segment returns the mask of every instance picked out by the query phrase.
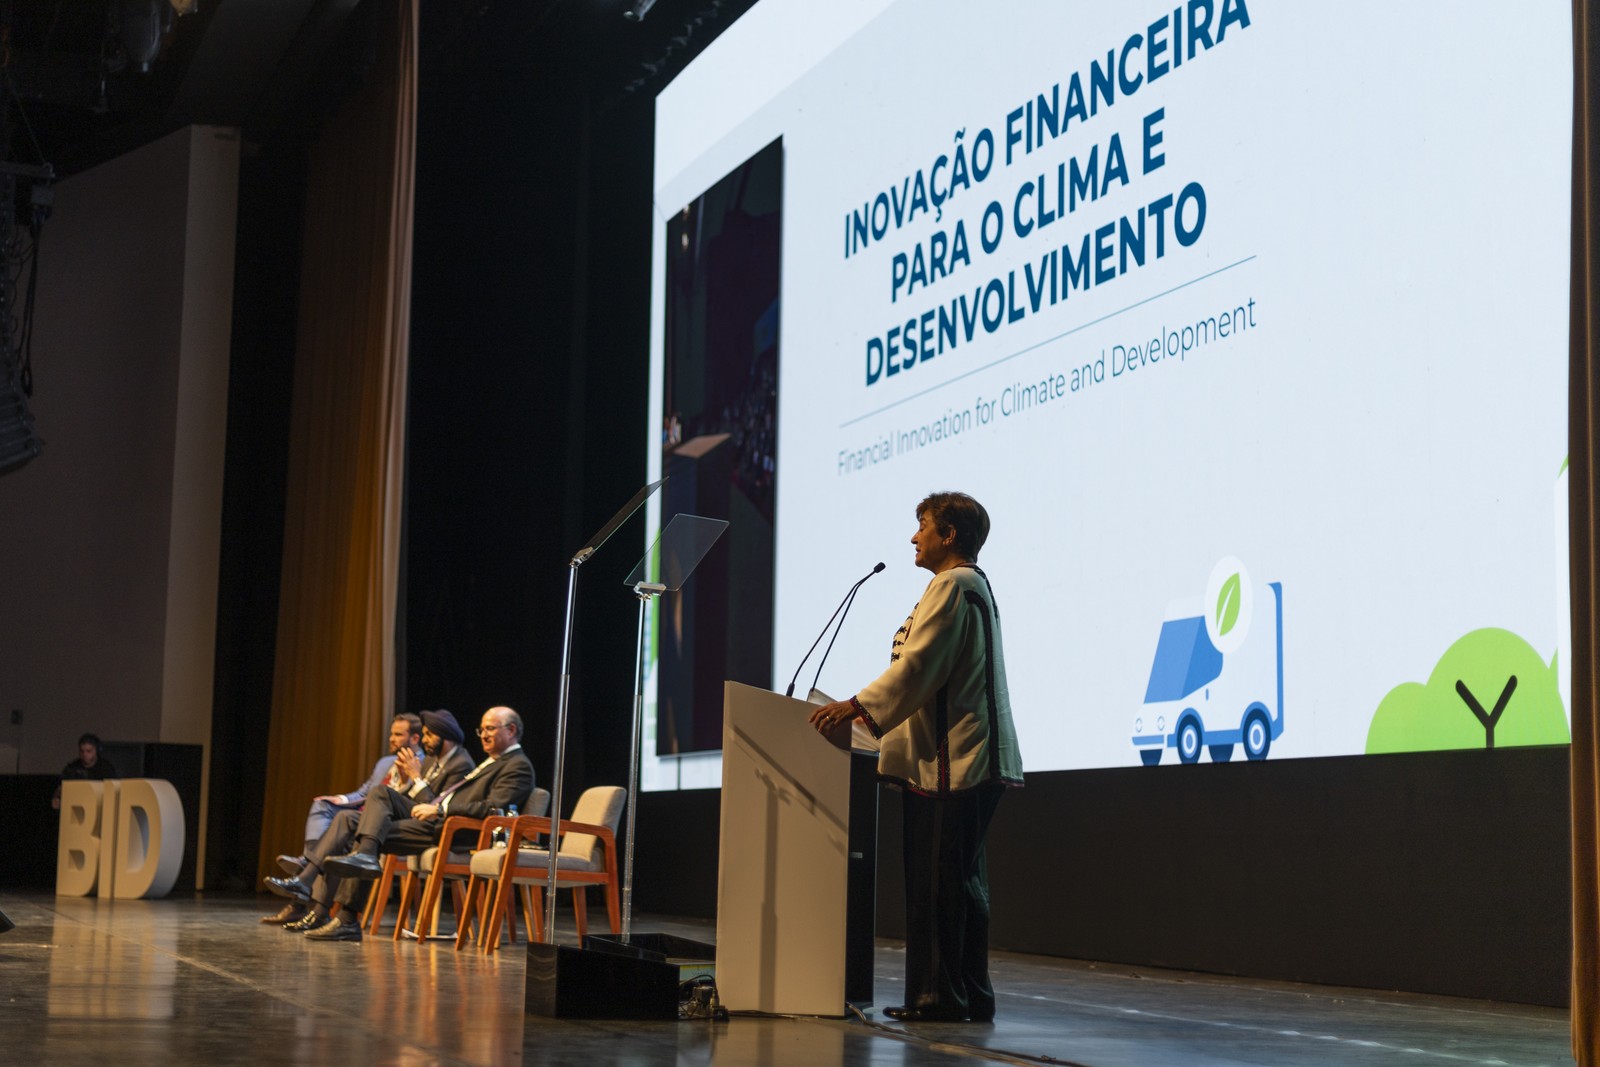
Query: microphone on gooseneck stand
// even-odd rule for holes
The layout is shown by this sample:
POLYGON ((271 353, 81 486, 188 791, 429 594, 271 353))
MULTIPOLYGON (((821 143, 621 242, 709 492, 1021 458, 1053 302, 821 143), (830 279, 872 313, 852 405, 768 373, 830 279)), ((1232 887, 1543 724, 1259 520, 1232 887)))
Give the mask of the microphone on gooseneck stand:
POLYGON ((815 691, 822 670, 828 656, 843 627, 845 620, 857 594, 866 580, 884 568, 884 564, 880 562, 874 570, 856 584, 849 594, 845 603, 833 636, 824 652, 813 680, 811 691, 815 691))
MULTIPOLYGON (((870 578, 884 569, 886 565, 880 561, 868 574, 854 584, 826 624, 798 666, 785 692, 785 697, 791 697, 799 674, 808 659, 841 612, 847 612, 847 607, 861 586, 870 578)), ((833 644, 830 640, 830 651, 833 644)), ((823 655, 825 661, 827 653, 823 655)))

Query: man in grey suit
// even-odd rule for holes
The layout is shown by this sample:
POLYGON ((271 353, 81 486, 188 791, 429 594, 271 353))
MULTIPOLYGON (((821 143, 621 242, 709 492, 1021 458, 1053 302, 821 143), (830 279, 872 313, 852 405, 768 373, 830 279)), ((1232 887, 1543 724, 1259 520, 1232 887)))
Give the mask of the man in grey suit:
MULTIPOLYGON (((315 797, 308 812, 305 830, 305 849, 308 853, 340 811, 358 810, 373 789, 384 784, 394 785, 397 779, 394 767, 401 753, 417 754, 423 722, 417 714, 403 711, 395 716, 390 726, 388 737, 388 753, 375 763, 367 780, 358 788, 350 792, 315 797)), ((304 863, 305 852, 298 856, 281 855, 276 859, 288 874, 295 874, 304 863)))
POLYGON ((329 857, 323 864, 324 890, 313 897, 308 939, 360 941, 361 935, 356 905, 361 880, 378 877, 382 869, 379 852, 403 855, 419 854, 436 845, 448 849, 451 843, 440 841, 445 820, 452 815, 480 818, 511 806, 525 807, 534 787, 534 770, 521 746, 522 722, 516 711, 502 705, 484 712, 478 733, 487 757, 456 785, 440 792, 435 801, 408 805, 393 792, 380 792, 369 798, 356 829, 356 848, 347 855, 329 857), (326 918, 334 901, 342 905, 339 918, 326 918))
MULTIPOLYGON (((422 712, 422 740, 427 759, 419 762, 412 753, 402 752, 396 759, 393 779, 368 794, 367 805, 382 804, 385 810, 407 810, 415 805, 431 803, 460 783, 473 768, 472 760, 463 746, 465 734, 454 716, 445 709, 422 712)), ((355 840, 366 806, 360 811, 340 811, 317 841, 308 849, 305 862, 293 878, 266 878, 267 887, 291 903, 273 919, 290 931, 301 932, 327 919, 325 909, 320 915, 308 907, 314 899, 332 902, 338 879, 330 883, 324 868, 329 858, 346 854, 355 840)))
MULTIPOLYGON (((276 857, 277 865, 291 878, 298 877, 306 868, 307 858, 335 820, 343 816, 355 818, 366 797, 373 789, 401 784, 404 780, 395 764, 402 754, 416 759, 423 729, 422 717, 410 712, 397 713, 389 726, 388 741, 389 753, 376 761, 367 780, 358 788, 347 793, 323 795, 314 798, 307 815, 303 853, 297 855, 281 854, 276 857)), ((304 907, 292 901, 276 914, 262 917, 261 922, 278 925, 302 918, 304 907)))

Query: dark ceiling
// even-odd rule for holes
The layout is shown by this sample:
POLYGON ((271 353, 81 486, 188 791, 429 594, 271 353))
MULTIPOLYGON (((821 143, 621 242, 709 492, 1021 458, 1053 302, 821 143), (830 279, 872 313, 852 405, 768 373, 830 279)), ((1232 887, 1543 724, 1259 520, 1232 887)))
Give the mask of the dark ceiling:
POLYGON ((4 144, 11 163, 49 163, 60 176, 106 160, 185 124, 202 123, 269 129, 279 120, 324 59, 359 0, 202 0, 194 12, 177 18, 168 0, 0 0, 0 58, 7 80, 4 144))
MULTIPOLYGON (((353 65, 347 37, 365 0, 0 0, 0 67, 5 73, 6 107, 0 125, 0 151, 11 164, 50 164, 58 178, 85 169, 191 122, 242 127, 247 140, 267 140, 327 83, 351 72, 331 68, 353 65), (194 5, 190 14, 174 15, 173 2, 194 5)), ((623 17, 638 0, 421 0, 423 82, 465 74, 481 80, 489 67, 515 68, 530 56, 570 45, 570 59, 560 77, 581 76, 596 97, 654 93, 754 0, 656 0, 642 22, 623 17)))

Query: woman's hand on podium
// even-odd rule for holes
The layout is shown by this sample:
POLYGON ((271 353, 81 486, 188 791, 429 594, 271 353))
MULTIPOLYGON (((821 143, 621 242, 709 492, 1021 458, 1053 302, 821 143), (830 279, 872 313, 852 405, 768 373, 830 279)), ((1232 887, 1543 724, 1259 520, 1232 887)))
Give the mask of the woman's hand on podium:
POLYGON ((852 701, 839 701, 817 708, 809 718, 809 722, 822 734, 827 735, 832 733, 841 726, 845 726, 859 714, 852 701))

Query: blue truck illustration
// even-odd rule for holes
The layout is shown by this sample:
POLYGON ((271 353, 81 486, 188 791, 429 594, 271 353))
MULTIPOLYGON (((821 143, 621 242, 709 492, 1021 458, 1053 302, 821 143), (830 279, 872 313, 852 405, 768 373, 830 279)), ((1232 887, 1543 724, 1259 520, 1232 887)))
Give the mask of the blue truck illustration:
POLYGON ((1144 766, 1159 765, 1167 748, 1176 749, 1180 763, 1193 764, 1206 749, 1216 763, 1231 759, 1235 745, 1241 745, 1248 760, 1263 760, 1283 730, 1283 598, 1281 582, 1272 582, 1275 624, 1271 632, 1259 627, 1243 646, 1225 656, 1213 644, 1203 615, 1186 615, 1163 621, 1143 706, 1135 721, 1132 742, 1144 766))

